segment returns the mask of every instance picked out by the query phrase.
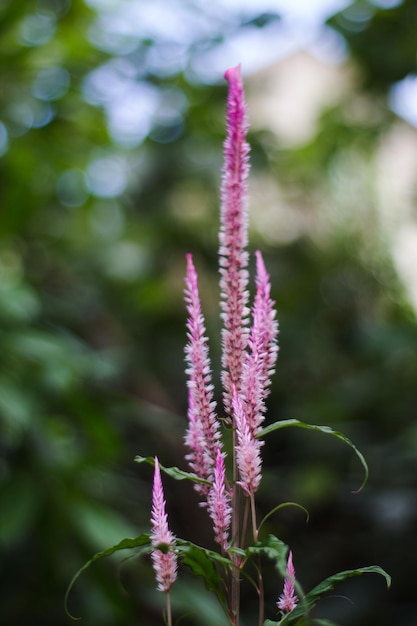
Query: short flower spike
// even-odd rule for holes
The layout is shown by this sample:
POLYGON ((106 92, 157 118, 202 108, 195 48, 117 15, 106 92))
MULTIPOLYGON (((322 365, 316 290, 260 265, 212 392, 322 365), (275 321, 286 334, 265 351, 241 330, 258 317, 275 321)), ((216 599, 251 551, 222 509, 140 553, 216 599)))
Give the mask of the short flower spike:
POLYGON ((278 608, 285 613, 290 613, 296 606, 298 602, 298 598, 295 592, 294 579, 295 581, 295 570, 293 564, 292 555, 292 551, 290 551, 288 556, 286 577, 284 583, 283 593, 281 594, 277 603, 278 608))
POLYGON ((151 554, 152 561, 158 585, 158 589, 167 593, 177 577, 177 557, 173 549, 175 545, 175 538, 168 527, 165 498, 164 495, 158 459, 159 458, 155 457, 155 465, 152 498, 152 508, 151 519, 152 525, 151 542, 154 549, 151 554), (164 552, 157 548, 160 544, 164 544, 170 548, 168 552, 164 552))

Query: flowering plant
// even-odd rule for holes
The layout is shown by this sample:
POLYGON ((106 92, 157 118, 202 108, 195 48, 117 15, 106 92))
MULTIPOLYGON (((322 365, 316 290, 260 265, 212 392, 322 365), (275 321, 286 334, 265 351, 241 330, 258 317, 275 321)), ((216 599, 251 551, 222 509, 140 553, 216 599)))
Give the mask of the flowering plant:
POLYGON ((214 396, 207 338, 198 287, 198 278, 191 253, 186 257, 185 302, 188 315, 186 354, 188 394, 188 426, 185 433, 186 457, 190 471, 163 467, 157 457, 136 457, 137 463, 147 462, 154 466, 151 520, 152 532, 133 539, 125 539, 118 544, 94 556, 73 578, 66 595, 82 571, 97 559, 127 548, 137 548, 140 554, 150 554, 159 590, 166 595, 165 621, 172 626, 171 589, 177 577, 179 561, 185 563, 195 574, 203 577, 208 588, 214 592, 223 608, 231 626, 240 626, 240 584, 250 562, 255 568, 256 580, 248 576, 258 593, 258 626, 300 626, 312 623, 330 626, 329 620, 309 619, 311 610, 326 592, 345 579, 367 573, 380 573, 390 583, 390 576, 378 566, 364 567, 332 575, 305 594, 296 579, 292 550, 273 534, 262 538, 260 531, 267 516, 289 503, 281 503, 258 524, 255 495, 262 479, 261 450, 266 436, 273 431, 287 427, 305 428, 332 435, 351 447, 363 465, 365 476, 360 490, 367 480, 368 470, 364 456, 348 438, 326 426, 308 424, 292 419, 279 421, 264 427, 266 401, 278 353, 278 324, 270 294, 270 283, 260 250, 256 252, 255 295, 251 309, 249 303, 247 188, 246 182, 249 169, 249 147, 246 141, 248 126, 244 92, 239 66, 226 71, 225 77, 229 84, 227 107, 227 132, 224 148, 224 162, 221 195, 219 249, 220 301, 222 324, 222 381, 224 414, 220 420, 214 396), (211 520, 215 541, 220 546, 217 552, 175 537, 169 529, 161 471, 176 479, 192 481, 211 520), (275 621, 265 620, 264 589, 261 557, 272 559, 283 582, 282 593, 277 597, 275 621), (232 433, 232 459, 227 459, 221 423, 232 433))

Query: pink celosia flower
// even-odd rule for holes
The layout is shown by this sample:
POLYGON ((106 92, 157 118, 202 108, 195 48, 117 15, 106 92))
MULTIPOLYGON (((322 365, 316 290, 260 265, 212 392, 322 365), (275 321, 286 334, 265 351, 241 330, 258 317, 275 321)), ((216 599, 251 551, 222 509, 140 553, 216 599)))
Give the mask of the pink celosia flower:
POLYGON ((270 297, 270 288, 269 277, 266 272, 261 253, 257 250, 256 255, 257 272, 256 277, 256 293, 252 313, 252 323, 249 341, 249 352, 243 368, 241 389, 245 402, 245 415, 250 430, 253 435, 258 434, 265 412, 265 399, 269 392, 270 378, 273 373, 278 351, 277 341, 278 329, 278 324, 275 318, 274 303, 270 297))
POLYGON ((256 492, 261 480, 261 471, 262 463, 260 453, 260 448, 264 443, 254 438, 246 419, 244 405, 235 388, 233 395, 232 403, 233 409, 234 422, 236 426, 237 436, 236 457, 240 478, 238 482, 248 495, 252 495, 256 492))
POLYGON ((216 462, 214 474, 214 481, 208 495, 208 511, 213 522, 213 526, 215 535, 215 539, 221 546, 224 551, 227 549, 232 511, 230 504, 230 496, 226 488, 225 481, 225 468, 224 454, 218 446, 216 457, 216 462))
MULTIPOLYGON (((190 451, 185 457, 194 473, 200 478, 207 480, 210 476, 212 472, 212 463, 206 449, 203 430, 199 414, 195 409, 194 397, 189 389, 188 400, 188 428, 186 432, 184 440, 186 445, 190 451)), ((194 483, 194 487, 196 491, 207 497, 209 490, 209 485, 200 483, 194 483)))
MULTIPOLYGON (((270 384, 270 378, 274 372, 278 353, 277 337, 278 335, 278 321, 275 319, 276 313, 274 309, 275 302, 270 299, 270 283, 269 276, 266 271, 262 255, 260 251, 256 251, 256 285, 257 289, 254 306, 254 325, 259 328, 258 333, 260 342, 264 352, 262 356, 262 365, 263 363, 262 377, 266 382, 265 386, 270 384)), ((265 388, 265 396, 269 393, 265 388)))
POLYGON ((155 457, 155 464, 152 497, 152 506, 151 521, 152 525, 151 542, 155 548, 151 554, 152 561, 158 585, 160 591, 168 592, 171 586, 176 579, 177 575, 177 557, 173 549, 175 545, 175 538, 168 527, 165 498, 164 495, 158 459, 159 458, 155 457), (160 544, 164 544, 170 548, 166 553, 156 547, 160 544))
POLYGON ((293 564, 292 555, 292 551, 290 551, 288 556, 286 577, 284 581, 283 592, 280 596, 276 606, 285 613, 291 612, 296 606, 298 602, 298 598, 295 592, 295 588, 294 584, 295 578, 295 570, 293 564))
MULTIPOLYGON (((212 480, 216 457, 216 451, 220 444, 219 440, 220 436, 219 425, 215 411, 216 404, 213 400, 213 386, 211 382, 211 374, 204 320, 201 308, 198 289, 198 278, 193 263, 192 256, 187 254, 187 266, 185 298, 188 315, 187 326, 187 336, 188 342, 185 349, 187 366, 186 373, 188 377, 189 398, 188 415, 189 425, 185 438, 185 442, 190 451, 186 458, 194 472, 201 478, 207 480, 212 480)), ((208 491, 205 485, 196 485, 197 490, 206 495, 208 491)))
POLYGON ((240 66, 228 70, 225 75, 229 85, 227 104, 227 129, 224 147, 224 159, 221 198, 219 246, 220 282, 222 318, 224 326, 222 332, 222 379, 226 412, 230 415, 232 411, 232 386, 240 387, 242 369, 248 338, 248 274, 247 269, 248 255, 245 250, 248 238, 247 197, 247 188, 246 181, 249 169, 249 162, 248 158, 249 146, 245 140, 248 126, 242 79, 240 75, 240 66))

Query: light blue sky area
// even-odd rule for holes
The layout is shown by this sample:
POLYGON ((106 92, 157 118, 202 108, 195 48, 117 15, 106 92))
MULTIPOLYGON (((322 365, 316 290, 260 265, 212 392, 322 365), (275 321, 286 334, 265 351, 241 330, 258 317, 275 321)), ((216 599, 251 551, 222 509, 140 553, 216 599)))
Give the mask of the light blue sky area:
MULTIPOLYGON (((105 106, 111 134, 120 145, 138 145, 148 133, 155 121, 175 125, 175 119, 183 114, 187 104, 181 94, 172 89, 161 92, 140 77, 150 70, 161 77, 167 77, 185 69, 189 80, 208 84, 222 81, 225 68, 241 63, 243 76, 248 75, 299 50, 306 50, 327 63, 336 64, 343 62, 347 56, 345 42, 341 36, 325 24, 327 18, 350 5, 350 0, 208 0, 201 11, 198 3, 185 0, 153 0, 149 3, 138 0, 85 0, 86 4, 97 10, 98 16, 88 35, 95 46, 119 57, 90 74, 85 84, 85 97, 91 103, 105 106), (240 28, 241 19, 248 20, 263 13, 276 13, 280 17, 261 28, 249 24, 240 28), (149 47, 145 57, 133 61, 139 38, 158 43, 149 47), (220 33, 226 34, 215 47, 211 40, 220 33)), ((393 88, 390 104, 395 112, 417 126, 417 80, 409 77, 393 88)), ((399 4, 400 0, 372 0, 376 7, 389 8, 399 4)))

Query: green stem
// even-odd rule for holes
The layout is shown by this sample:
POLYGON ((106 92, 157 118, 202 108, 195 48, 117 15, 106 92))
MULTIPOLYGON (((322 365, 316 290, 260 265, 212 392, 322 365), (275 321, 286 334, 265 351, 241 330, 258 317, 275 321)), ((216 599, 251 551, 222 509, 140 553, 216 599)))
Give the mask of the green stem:
POLYGON ((258 532, 256 518, 255 498, 253 493, 251 493, 250 498, 251 509, 252 525, 253 534, 254 542, 258 542, 258 532))
POLYGON ((241 538, 241 547, 245 548, 245 539, 247 532, 248 522, 250 507, 250 500, 246 496, 245 501, 245 505, 243 519, 241 538))
MULTIPOLYGON (((259 554, 257 559, 258 563, 258 589, 259 609, 259 613, 258 622, 259 626, 263 626, 264 622, 264 588, 261 564, 260 558, 259 554)), ((256 519, 256 511, 254 494, 252 493, 250 496, 251 509, 252 523, 253 536, 255 544, 258 540, 258 531, 256 519)))
POLYGON ((172 626, 172 619, 171 602, 170 593, 168 590, 166 593, 166 612, 167 622, 167 626, 172 626))
MULTIPOLYGON (((239 529, 240 515, 240 489, 237 483, 238 479, 238 469, 235 451, 238 445, 236 429, 233 430, 233 483, 232 506, 232 538, 234 547, 239 547, 240 537, 239 529)), ((240 573, 238 567, 234 566, 232 568, 230 617, 232 626, 239 626, 240 596, 240 573)), ((235 554, 232 558, 236 565, 237 556, 235 554)))

